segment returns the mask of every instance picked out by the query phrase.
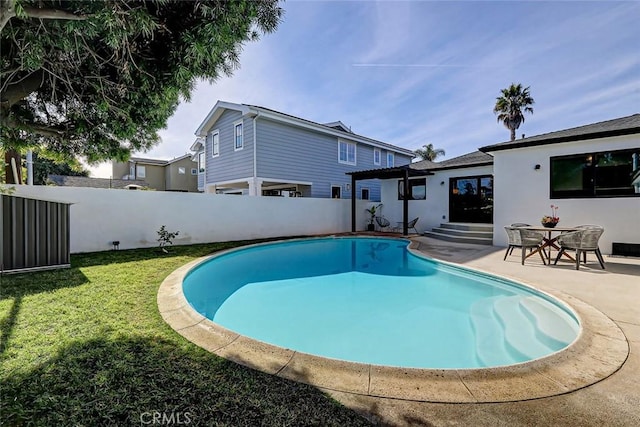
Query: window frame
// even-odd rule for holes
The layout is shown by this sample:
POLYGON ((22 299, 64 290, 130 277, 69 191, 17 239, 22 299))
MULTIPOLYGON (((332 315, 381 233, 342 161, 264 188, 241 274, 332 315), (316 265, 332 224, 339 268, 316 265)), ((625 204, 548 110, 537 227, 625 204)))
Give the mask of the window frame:
POLYGON ((186 175, 186 167, 178 167, 178 174, 182 175, 186 175))
POLYGON ((206 170, 206 152, 202 151, 198 153, 198 174, 204 174, 206 170))
POLYGON ((239 120, 233 123, 233 141, 234 151, 241 151, 244 147, 244 131, 243 120, 239 120), (239 142, 240 140, 240 144, 238 147, 238 137, 240 137, 239 142), (240 129, 240 133, 238 135, 238 129, 240 129))
POLYGON ((361 187, 360 190, 360 199, 363 200, 370 200, 370 189, 367 187, 361 187), (367 193, 367 198, 364 198, 364 191, 368 192, 367 193))
POLYGON ((354 165, 358 164, 357 163, 357 144, 354 142, 346 141, 348 140, 338 139, 338 164, 354 165), (345 146, 346 161, 341 159, 341 147, 343 143, 345 146), (353 147, 353 161, 349 161, 349 147, 353 147))
POLYGON ((212 158, 214 158, 219 157, 220 153, 220 134, 219 129, 217 129, 211 132, 211 140, 212 158))
POLYGON ((598 193, 598 172, 600 165, 598 165, 598 160, 603 157, 613 154, 629 153, 631 160, 631 173, 632 177, 629 186, 633 189, 633 175, 639 173, 640 169, 633 157, 635 154, 640 160, 640 147, 628 148, 580 153, 578 153, 549 157, 549 195, 550 199, 581 199, 614 198, 640 197, 640 193, 622 193, 614 194, 615 188, 605 193, 602 193, 607 190, 600 189, 601 193, 598 193), (560 164, 553 161, 563 160, 569 160, 572 158, 581 158, 585 159, 584 165, 587 165, 585 169, 586 175, 582 178, 588 180, 589 184, 577 190, 554 190, 554 170, 560 164))
POLYGON ((146 179, 146 166, 144 165, 140 165, 136 164, 136 179, 140 178, 145 179, 146 179))
MULTIPOLYGON (((427 183, 426 181, 426 177, 422 177, 418 178, 408 179, 409 187, 409 196, 408 200, 426 200, 426 187, 427 183), (416 187, 424 185, 425 190, 424 191, 424 197, 420 198, 414 198, 413 191, 413 187, 416 187), (415 184, 421 181, 424 181, 424 184, 415 184)), ((404 187, 404 180, 398 180, 397 193, 398 200, 403 200, 403 196, 401 191, 404 187)))
POLYGON ((377 166, 380 166, 381 164, 381 149, 379 148, 374 148, 373 155, 373 164, 377 166), (376 154, 377 156, 377 162, 376 159, 376 154))
POLYGON ((198 174, 198 169, 196 168, 191 168, 191 175, 194 176, 198 174))
POLYGON ((386 155, 387 161, 387 167, 395 167, 395 154, 391 152, 387 152, 387 157, 386 155), (391 159, 391 162, 388 160, 391 159))

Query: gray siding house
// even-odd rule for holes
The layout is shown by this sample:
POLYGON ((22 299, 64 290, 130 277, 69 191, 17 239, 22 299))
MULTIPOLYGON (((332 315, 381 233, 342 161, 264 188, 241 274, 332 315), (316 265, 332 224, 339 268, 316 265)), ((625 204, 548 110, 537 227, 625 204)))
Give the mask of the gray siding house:
MULTIPOLYGON (((258 106, 218 101, 196 132, 197 139, 191 147, 198 164, 198 189, 203 192, 265 196, 295 196, 325 198, 350 198, 352 191, 350 177, 345 173, 366 169, 384 168, 409 164, 413 156, 413 151, 355 134, 341 122, 321 124, 258 106)), ((356 198, 380 201, 380 183, 376 180, 358 181, 356 190, 356 198)))

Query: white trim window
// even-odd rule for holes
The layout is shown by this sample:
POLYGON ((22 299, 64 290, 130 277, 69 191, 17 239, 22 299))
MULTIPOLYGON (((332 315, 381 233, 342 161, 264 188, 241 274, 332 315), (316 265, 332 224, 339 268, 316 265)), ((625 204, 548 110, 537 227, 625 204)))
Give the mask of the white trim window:
POLYGON ((387 155, 387 167, 394 167, 395 162, 395 158, 394 153, 388 152, 387 155))
POLYGON ((369 188, 367 188, 363 187, 362 189, 361 187, 361 199, 364 200, 369 200, 370 196, 369 188))
POLYGON ((198 171, 196 168, 191 168, 191 175, 197 175, 198 171))
POLYGON ((186 168, 184 167, 178 167, 178 174, 182 174, 182 175, 186 174, 186 168))
POLYGON ((220 146, 219 141, 219 130, 215 130, 214 132, 213 130, 211 141, 212 139, 212 157, 218 157, 219 155, 219 150, 220 146))
POLYGON ((339 140, 338 143, 338 163, 352 165, 356 165, 356 145, 355 143, 339 140))
POLYGON ((142 178, 142 179, 146 178, 146 167, 142 165, 136 165, 136 177, 138 178, 142 178))
POLYGON ((378 148, 374 148, 373 155, 373 163, 378 166, 381 165, 381 150, 378 148))
POLYGON ((205 162, 206 158, 205 153, 204 151, 198 153, 198 173, 204 173, 205 171, 205 162))
POLYGON ((242 150, 243 148, 243 124, 242 120, 239 121, 234 123, 233 127, 234 129, 234 151, 242 150))

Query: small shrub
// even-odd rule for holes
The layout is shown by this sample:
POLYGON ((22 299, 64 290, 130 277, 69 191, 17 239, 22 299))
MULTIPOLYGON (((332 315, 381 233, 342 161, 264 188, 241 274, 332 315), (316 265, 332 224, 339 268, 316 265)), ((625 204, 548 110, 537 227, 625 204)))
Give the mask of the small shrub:
POLYGON ((160 236, 157 240, 159 243, 159 249, 165 253, 169 253, 165 247, 167 245, 172 245, 175 237, 179 235, 179 231, 174 232, 170 232, 166 230, 165 225, 162 225, 160 229, 156 233, 160 236))

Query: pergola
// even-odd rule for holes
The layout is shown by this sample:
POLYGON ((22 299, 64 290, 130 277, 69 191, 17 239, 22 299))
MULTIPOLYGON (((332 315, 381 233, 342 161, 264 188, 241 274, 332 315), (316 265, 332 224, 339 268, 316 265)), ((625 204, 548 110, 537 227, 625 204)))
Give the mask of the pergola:
MULTIPOLYGON (((396 167, 380 169, 375 169, 345 173, 351 176, 351 212, 352 232, 356 232, 356 183, 358 180, 377 179, 403 179, 404 195, 409 194, 409 177, 433 175, 434 174, 426 170, 414 169, 410 164, 396 167)), ((403 197, 403 235, 408 236, 408 197, 403 197)))

